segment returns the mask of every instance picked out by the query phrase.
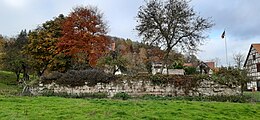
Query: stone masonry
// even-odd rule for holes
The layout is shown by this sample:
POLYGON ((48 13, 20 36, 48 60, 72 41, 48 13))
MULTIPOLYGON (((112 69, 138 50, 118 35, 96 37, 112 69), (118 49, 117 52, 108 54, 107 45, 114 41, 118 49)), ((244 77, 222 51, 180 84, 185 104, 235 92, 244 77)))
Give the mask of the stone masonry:
POLYGON ((240 94, 240 87, 230 87, 226 85, 221 85, 212 81, 206 80, 202 80, 199 85, 198 87, 187 90, 186 88, 179 86, 180 87, 175 86, 172 84, 168 84, 154 85, 151 81, 137 80, 123 80, 119 83, 112 82, 108 83, 97 83, 97 85, 93 86, 87 86, 87 82, 85 86, 76 87, 72 87, 62 86, 58 85, 53 82, 50 84, 44 84, 40 83, 38 87, 33 87, 30 89, 32 94, 37 95, 41 94, 42 93, 47 90, 52 91, 55 93, 63 93, 74 94, 95 93, 101 92, 103 93, 107 93, 108 96, 111 97, 118 93, 123 92, 127 93, 132 96, 140 96, 148 94, 152 95, 167 96, 167 95, 172 96, 203 96, 224 95, 236 95, 240 94))

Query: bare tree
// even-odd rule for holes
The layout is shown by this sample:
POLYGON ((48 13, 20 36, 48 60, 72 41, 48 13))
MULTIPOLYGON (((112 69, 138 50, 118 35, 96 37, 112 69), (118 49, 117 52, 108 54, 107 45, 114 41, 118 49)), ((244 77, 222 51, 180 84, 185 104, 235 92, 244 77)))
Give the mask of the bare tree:
POLYGON ((234 53, 233 56, 234 61, 236 66, 237 66, 237 68, 241 69, 242 66, 244 61, 245 56, 241 53, 240 52, 238 53, 234 53))
POLYGON ((184 50, 196 50, 197 47, 203 43, 203 41, 207 36, 204 35, 204 32, 213 26, 213 23, 208 19, 203 18, 199 16, 197 16, 193 9, 194 8, 189 7, 189 3, 185 0, 170 0, 164 1, 152 0, 148 0, 146 4, 140 7, 137 17, 139 23, 136 27, 136 29, 139 33, 139 36, 143 36, 143 41, 146 43, 160 46, 160 47, 165 49, 164 60, 163 66, 167 64, 170 51, 176 46, 180 47, 184 50))

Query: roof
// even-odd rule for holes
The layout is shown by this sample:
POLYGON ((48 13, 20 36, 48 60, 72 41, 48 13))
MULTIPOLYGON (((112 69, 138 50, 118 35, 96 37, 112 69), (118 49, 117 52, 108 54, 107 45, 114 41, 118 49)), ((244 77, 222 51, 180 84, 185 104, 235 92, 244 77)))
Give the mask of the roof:
POLYGON ((255 48, 258 53, 260 53, 260 44, 252 44, 253 48, 255 48))
POLYGON ((195 66, 191 63, 184 63, 183 66, 191 67, 195 66))
POLYGON ((215 69, 215 62, 205 62, 201 61, 198 66, 202 65, 206 65, 204 66, 208 67, 213 70, 215 69))
POLYGON ((256 44, 251 44, 250 48, 245 61, 244 66, 245 68, 249 55, 252 48, 255 48, 258 54, 260 54, 260 43, 254 43, 256 44))
POLYGON ((213 70, 215 67, 215 62, 205 62, 207 65, 209 67, 213 70))

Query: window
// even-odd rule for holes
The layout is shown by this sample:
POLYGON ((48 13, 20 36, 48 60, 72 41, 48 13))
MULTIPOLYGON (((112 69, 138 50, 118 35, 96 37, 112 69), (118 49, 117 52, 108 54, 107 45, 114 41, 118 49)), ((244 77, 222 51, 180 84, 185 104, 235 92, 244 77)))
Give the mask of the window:
POLYGON ((253 58, 253 60, 256 60, 256 55, 254 53, 253 58))
POLYGON ((260 72, 260 63, 258 63, 256 64, 257 68, 257 72, 260 72))

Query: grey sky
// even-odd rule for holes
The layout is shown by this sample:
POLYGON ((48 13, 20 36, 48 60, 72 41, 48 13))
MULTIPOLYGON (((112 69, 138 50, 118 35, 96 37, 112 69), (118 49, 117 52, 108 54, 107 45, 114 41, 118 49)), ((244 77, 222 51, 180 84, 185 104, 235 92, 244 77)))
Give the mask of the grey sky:
MULTIPOLYGON (((98 7, 104 14, 105 18, 108 22, 110 35, 141 41, 141 38, 137 37, 137 32, 134 30, 136 23, 135 17, 137 14, 139 6, 144 4, 143 0, 0 0, 0 34, 8 36, 14 36, 18 34, 21 29, 34 29, 39 25, 48 20, 60 14, 68 14, 72 8, 78 5, 93 5, 98 7)), ((198 53, 198 57, 203 60, 210 60, 217 57, 221 59, 221 65, 226 65, 225 60, 225 52, 224 41, 220 37, 224 29, 226 29, 228 48, 228 54, 231 65, 232 63, 232 54, 240 52, 246 56, 251 43, 255 43, 260 42, 260 17, 258 12, 260 11, 260 0, 193 0, 191 3, 197 13, 204 17, 210 17, 214 21, 215 25, 209 32, 209 37, 204 45, 200 47, 201 51, 198 53)))
POLYGON ((246 56, 251 43, 260 43, 260 28, 259 30, 260 22, 260 16, 258 15, 260 10, 260 0, 216 0, 193 0, 192 5, 196 11, 200 13, 203 17, 211 17, 215 24, 211 31, 209 39, 206 45, 202 46, 201 48, 203 51, 199 53, 199 57, 204 60, 214 59, 215 56, 221 59, 221 64, 226 66, 225 57, 225 47, 224 41, 220 37, 225 28, 226 30, 226 36, 228 48, 228 57, 230 64, 234 64, 232 58, 234 53, 242 52, 246 56))

